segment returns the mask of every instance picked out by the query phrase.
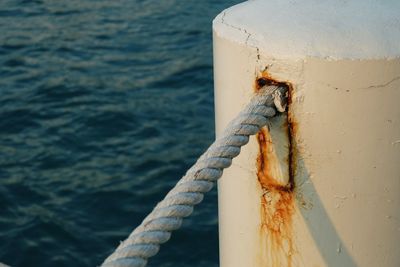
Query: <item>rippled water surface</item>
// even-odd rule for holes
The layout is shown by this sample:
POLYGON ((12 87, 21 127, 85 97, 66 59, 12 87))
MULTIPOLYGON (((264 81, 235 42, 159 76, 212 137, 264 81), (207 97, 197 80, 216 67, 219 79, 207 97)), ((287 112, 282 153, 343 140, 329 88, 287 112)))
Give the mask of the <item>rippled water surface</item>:
MULTIPOLYGON (((97 266, 143 218, 184 173, 214 138, 211 32, 211 21, 221 10, 241 1, 193 0, 58 0, 0 0, 0 261, 13 266, 97 266)), ((214 189, 183 226, 150 262, 149 266, 218 266, 217 205, 214 189)))

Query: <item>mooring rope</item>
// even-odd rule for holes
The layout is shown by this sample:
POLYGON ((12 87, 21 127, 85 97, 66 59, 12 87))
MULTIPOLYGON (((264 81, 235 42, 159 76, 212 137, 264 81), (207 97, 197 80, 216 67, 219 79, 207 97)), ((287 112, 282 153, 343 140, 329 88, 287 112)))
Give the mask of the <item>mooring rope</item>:
POLYGON ((194 205, 199 204, 203 199, 203 194, 211 190, 214 184, 221 176, 224 169, 230 166, 233 158, 239 155, 241 147, 249 142, 249 136, 257 133, 259 129, 267 124, 269 118, 274 117, 277 111, 282 112, 286 109, 287 97, 287 88, 274 86, 265 86, 255 95, 251 101, 226 128, 221 137, 217 139, 188 171, 178 183, 129 236, 126 240, 122 242, 112 254, 105 260, 101 266, 106 267, 142 267, 146 266, 148 258, 157 254, 161 244, 168 241, 172 231, 180 228, 183 218, 188 216, 192 213, 194 205))

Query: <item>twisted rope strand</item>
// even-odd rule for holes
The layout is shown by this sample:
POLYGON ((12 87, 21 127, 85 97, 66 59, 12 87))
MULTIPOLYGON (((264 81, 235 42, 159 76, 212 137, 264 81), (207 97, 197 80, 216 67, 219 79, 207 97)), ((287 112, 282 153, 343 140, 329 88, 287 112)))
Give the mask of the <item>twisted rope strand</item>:
POLYGON ((122 242, 112 254, 103 262, 102 267, 142 267, 146 266, 148 258, 157 254, 161 244, 168 241, 173 230, 180 228, 183 218, 191 214, 195 205, 200 203, 203 199, 203 194, 211 190, 215 181, 221 177, 223 170, 231 165, 233 158, 239 155, 241 147, 248 143, 250 135, 256 134, 260 128, 267 124, 269 118, 275 116, 277 110, 282 112, 286 109, 287 88, 272 86, 265 86, 259 92, 228 126, 223 133, 221 137, 217 139, 187 172, 177 184, 130 235, 126 240, 122 242))

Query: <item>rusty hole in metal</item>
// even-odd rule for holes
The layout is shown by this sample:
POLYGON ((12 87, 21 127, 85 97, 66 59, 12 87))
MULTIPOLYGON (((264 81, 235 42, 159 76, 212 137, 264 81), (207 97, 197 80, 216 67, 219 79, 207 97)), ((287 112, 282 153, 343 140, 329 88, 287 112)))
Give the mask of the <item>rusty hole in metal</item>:
MULTIPOLYGON (((294 191, 295 187, 295 182, 294 178, 296 173, 296 158, 295 160, 296 152, 296 148, 294 142, 294 137, 297 132, 297 124, 294 119, 293 114, 291 110, 293 87, 290 82, 285 82, 279 81, 271 77, 266 68, 261 74, 261 76, 256 79, 255 87, 255 91, 259 90, 264 86, 269 86, 273 85, 287 88, 289 93, 288 94, 288 118, 286 127, 287 127, 289 146, 288 164, 289 172, 289 180, 288 184, 284 187, 280 186, 280 190, 285 191, 294 191)), ((263 154, 262 147, 266 146, 265 140, 266 136, 265 131, 269 130, 263 127, 257 135, 257 139, 259 144, 260 149, 259 153, 259 157, 263 157, 264 153, 263 154)))
POLYGON ((263 191, 261 198, 261 229, 263 246, 267 247, 262 261, 272 267, 282 267, 286 266, 290 267, 292 264, 292 258, 295 252, 295 248, 292 235, 292 217, 294 213, 294 199, 296 163, 296 150, 294 141, 294 137, 296 133, 297 125, 294 120, 290 107, 292 102, 292 85, 287 82, 282 82, 272 78, 266 70, 256 79, 255 86, 256 92, 264 86, 273 85, 287 87, 289 92, 288 107, 288 115, 284 127, 288 135, 288 155, 287 160, 288 165, 289 181, 285 184, 280 183, 268 172, 270 163, 268 159, 268 150, 272 143, 268 127, 263 127, 257 135, 257 139, 259 146, 259 153, 257 159, 257 177, 263 191))
POLYGON ((256 86, 255 84, 256 91, 263 87, 264 86, 269 86, 273 85, 281 87, 285 87, 289 89, 290 89, 291 85, 289 83, 285 82, 281 82, 276 80, 272 78, 264 71, 263 74, 263 76, 256 79, 256 86))

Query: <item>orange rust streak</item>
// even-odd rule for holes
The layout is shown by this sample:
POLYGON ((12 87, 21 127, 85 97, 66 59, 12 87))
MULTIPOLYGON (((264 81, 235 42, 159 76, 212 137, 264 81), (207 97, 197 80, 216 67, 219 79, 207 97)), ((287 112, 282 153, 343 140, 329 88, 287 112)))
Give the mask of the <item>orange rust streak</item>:
MULTIPOLYGON (((291 113, 289 109, 288 116, 288 128, 287 126, 289 137, 289 148, 290 146, 289 153, 289 159, 288 157, 289 163, 289 173, 292 190, 294 190, 295 183, 294 182, 294 178, 296 174, 297 164, 296 150, 297 151, 296 145, 294 142, 294 138, 293 138, 297 133, 298 125, 296 121, 294 119, 292 112, 291 113)), ((290 106, 291 101, 289 98, 289 104, 290 106)))
POLYGON ((266 128, 262 128, 257 135, 257 139, 259 144, 259 152, 257 160, 258 169, 257 176, 258 174, 258 179, 263 189, 264 188, 274 188, 278 190, 286 191, 290 189, 287 185, 281 184, 273 177, 271 173, 270 174, 271 169, 269 165, 274 163, 279 164, 277 161, 272 158, 268 150, 269 146, 273 145, 271 141, 269 132, 266 128))
MULTIPOLYGON (((293 262, 293 256, 295 253, 295 246, 293 239, 292 218, 295 210, 294 205, 294 166, 293 144, 291 143, 292 137, 295 131, 295 125, 289 113, 288 132, 290 144, 290 154, 288 158, 289 172, 289 184, 280 184, 272 175, 269 171, 271 162, 268 158, 268 150, 272 145, 268 129, 264 127, 257 135, 257 139, 259 144, 259 152, 257 160, 257 177, 263 191, 261 198, 261 245, 265 247, 263 253, 262 265, 268 267, 291 267, 293 262)), ((279 82, 271 78, 265 70, 260 78, 256 80, 255 90, 257 90, 266 85, 288 86, 290 92, 292 88, 289 83, 279 82)))
POLYGON ((292 236, 292 216, 294 212, 294 203, 293 191, 290 185, 283 185, 278 183, 267 171, 268 161, 267 153, 268 146, 273 144, 268 142, 268 130, 264 128, 258 133, 257 137, 259 144, 259 154, 257 160, 257 176, 264 193, 261 197, 261 226, 262 238, 266 239, 267 251, 266 259, 262 260, 268 264, 268 267, 292 267, 292 256, 295 251, 292 236))
POLYGON ((263 236, 267 241, 266 243, 268 252, 265 260, 269 267, 291 267, 295 250, 293 239, 292 220, 292 216, 294 212, 293 201, 293 193, 286 191, 276 191, 270 192, 270 196, 264 195, 261 200, 262 216, 262 221, 261 228, 263 236))

